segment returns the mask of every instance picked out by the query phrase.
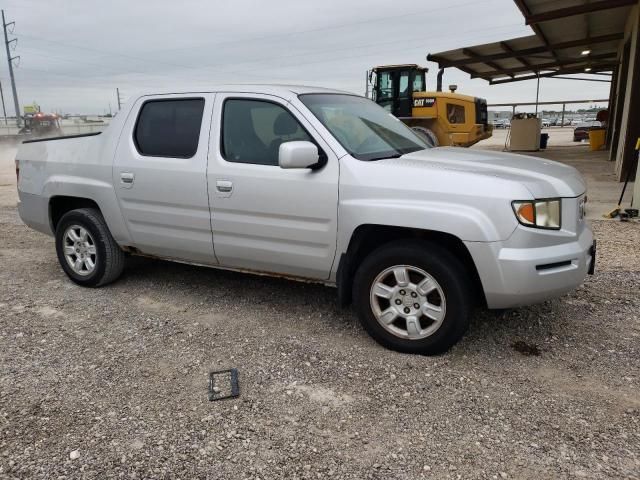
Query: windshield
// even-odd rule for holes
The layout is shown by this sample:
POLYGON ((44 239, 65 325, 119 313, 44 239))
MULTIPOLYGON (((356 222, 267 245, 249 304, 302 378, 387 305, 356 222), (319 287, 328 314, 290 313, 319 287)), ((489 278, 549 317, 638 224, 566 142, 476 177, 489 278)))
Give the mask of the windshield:
POLYGON ((401 156, 405 154, 428 148, 426 144, 409 128, 395 117, 373 102, 365 98, 346 94, 302 94, 299 98, 350 154, 356 159, 369 161, 401 156))

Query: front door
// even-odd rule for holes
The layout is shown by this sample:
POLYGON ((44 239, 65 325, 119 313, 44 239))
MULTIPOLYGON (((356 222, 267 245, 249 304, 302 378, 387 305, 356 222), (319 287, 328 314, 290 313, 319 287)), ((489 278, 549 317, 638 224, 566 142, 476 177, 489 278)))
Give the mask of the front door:
POLYGON ((413 92, 413 87, 411 75, 411 70, 382 70, 378 72, 375 90, 376 102, 395 116, 399 118, 406 118, 411 117, 413 104, 412 94, 413 92))
POLYGON ((397 87, 397 94, 393 114, 399 118, 406 118, 411 117, 413 104, 412 93, 412 85, 410 77, 410 70, 401 70, 395 72, 397 79, 396 83, 397 87))
POLYGON ((386 110, 393 114, 394 112, 394 107, 396 92, 395 84, 396 85, 395 71, 385 70, 383 71, 378 71, 374 91, 376 103, 386 110))
POLYGON ((191 95, 167 95, 143 97, 137 100, 127 119, 119 141, 112 170, 113 182, 119 201, 120 207, 135 245, 142 253, 204 263, 216 263, 212 243, 206 173, 208 144, 211 116, 214 96, 210 94, 195 94, 191 95))
POLYGON ((222 266, 318 279, 328 279, 336 248, 339 167, 337 158, 298 110, 278 97, 258 94, 225 94, 217 93, 214 109, 208 171, 209 193, 212 205, 211 219, 216 256, 222 266), (320 169, 281 169, 278 164, 278 148, 282 142, 304 140, 313 142, 327 158, 327 163, 320 169))

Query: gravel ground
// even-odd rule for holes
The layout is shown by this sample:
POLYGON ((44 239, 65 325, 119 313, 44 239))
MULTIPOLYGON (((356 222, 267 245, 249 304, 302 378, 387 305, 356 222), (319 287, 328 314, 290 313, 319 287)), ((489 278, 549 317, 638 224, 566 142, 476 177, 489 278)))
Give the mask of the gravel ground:
POLYGON ((540 305, 497 313, 477 311, 467 336, 446 355, 429 357, 403 355, 380 348, 362 331, 352 312, 337 309, 333 289, 145 259, 132 259, 120 282, 98 290, 82 289, 68 281, 57 264, 52 239, 23 227, 15 210, 15 186, 0 186, 0 478, 178 478, 245 479, 348 478, 352 479, 475 478, 640 478, 640 295, 640 224, 594 221, 600 254, 597 273, 573 294, 540 305), (240 370, 241 397, 210 403, 207 397, 208 371, 234 366, 240 370))

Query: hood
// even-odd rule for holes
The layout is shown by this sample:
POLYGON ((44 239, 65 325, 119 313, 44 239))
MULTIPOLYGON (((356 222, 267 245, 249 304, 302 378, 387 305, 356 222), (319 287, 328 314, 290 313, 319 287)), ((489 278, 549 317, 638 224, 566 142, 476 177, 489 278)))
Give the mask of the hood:
POLYGON ((582 195, 586 190, 586 185, 580 173, 573 167, 549 160, 524 155, 501 152, 486 151, 456 147, 439 147, 407 154, 397 159, 381 160, 386 162, 408 166, 458 171, 515 181, 519 182, 529 190, 534 198, 575 197, 582 195))

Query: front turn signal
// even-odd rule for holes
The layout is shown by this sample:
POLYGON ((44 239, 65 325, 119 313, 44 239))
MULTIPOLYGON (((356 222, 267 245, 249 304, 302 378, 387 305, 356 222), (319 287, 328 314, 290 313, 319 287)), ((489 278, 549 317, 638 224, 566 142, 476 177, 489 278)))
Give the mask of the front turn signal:
POLYGON ((537 228, 558 230, 561 226, 561 199, 545 199, 543 200, 517 201, 512 202, 512 206, 515 214, 519 222, 523 225, 537 228))

